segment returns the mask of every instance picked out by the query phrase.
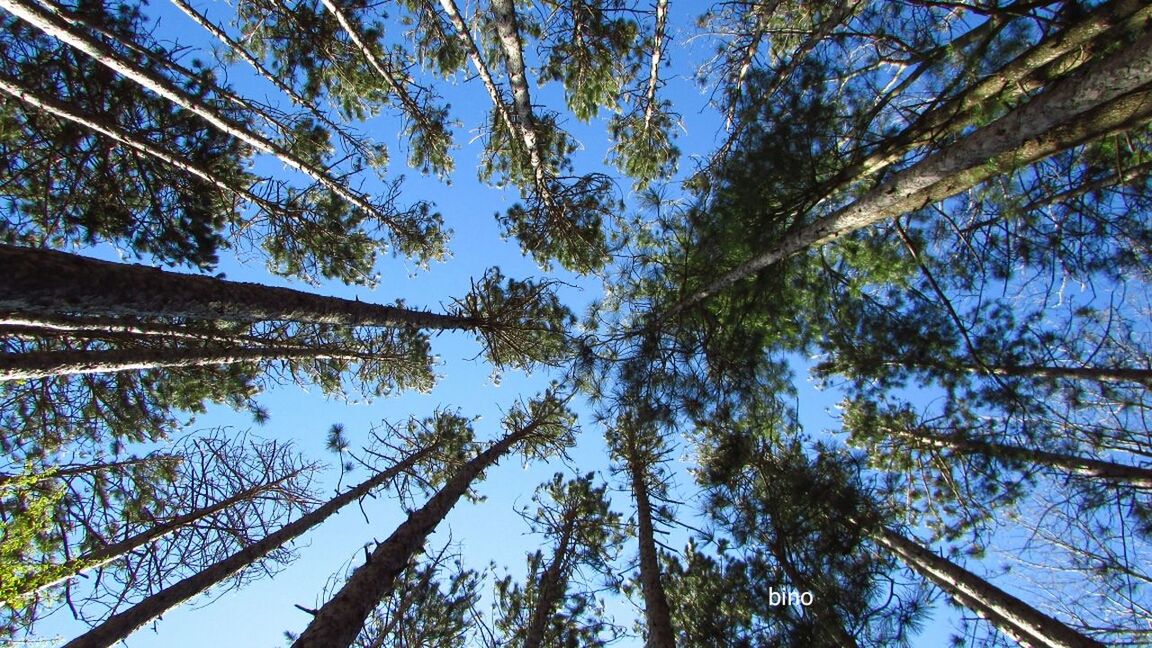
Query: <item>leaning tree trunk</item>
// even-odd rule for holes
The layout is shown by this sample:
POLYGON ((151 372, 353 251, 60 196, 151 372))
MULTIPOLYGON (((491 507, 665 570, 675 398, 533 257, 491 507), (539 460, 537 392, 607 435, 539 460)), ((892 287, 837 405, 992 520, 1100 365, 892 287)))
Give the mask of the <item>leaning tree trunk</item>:
POLYGON ((1103 644, 1083 635, 998 588, 982 578, 939 556, 922 546, 887 528, 873 534, 874 540, 900 558, 911 568, 963 604, 993 623, 999 629, 1025 643, 1038 647, 1065 648, 1103 648, 1103 644))
POLYGON ((327 347, 286 347, 269 346, 253 348, 233 347, 183 348, 152 348, 60 351, 37 351, 22 353, 0 353, 0 381, 23 380, 55 376, 144 370, 151 369, 223 365, 267 360, 314 359, 320 360, 339 359, 358 361, 371 360, 395 360, 399 358, 327 347))
POLYGON ((514 433, 508 435, 468 462, 421 508, 415 511, 383 542, 378 544, 362 565, 354 571, 340 590, 316 612, 314 618, 293 644, 293 648, 345 648, 352 645, 360 633, 369 614, 391 590, 396 579, 423 547, 427 538, 466 492, 479 474, 499 460, 517 443, 533 434, 539 425, 539 420, 535 420, 514 433))
POLYGON ((634 498, 636 502, 639 552, 639 564, 642 594, 645 602, 645 620, 648 634, 645 648, 675 648, 675 636, 672 626, 670 608, 661 578, 661 571, 655 539, 651 500, 649 494, 645 464, 629 456, 627 461, 634 498))
POLYGON ((1152 94, 1147 87, 1152 80, 1152 34, 1147 34, 1111 55, 1081 67, 1027 103, 910 168, 893 175, 891 179, 845 207, 789 232, 778 244, 729 271, 700 290, 674 305, 664 316, 673 315, 710 298, 724 288, 806 248, 830 242, 876 222, 911 212, 962 192, 1006 170, 1030 164, 1061 151, 1146 123, 1152 116, 1152 94))
POLYGON ((277 320, 357 326, 409 326, 432 329, 473 329, 483 322, 474 318, 433 313, 312 294, 296 290, 166 271, 145 266, 108 262, 57 251, 0 245, 0 312, 52 316, 67 315, 161 317, 177 317, 195 320, 224 320, 242 322, 277 320))
POLYGON ((227 558, 144 599, 135 605, 112 616, 86 633, 66 644, 63 648, 106 648, 125 639, 135 630, 186 600, 227 579, 282 546, 322 523, 345 506, 366 496, 401 473, 410 469, 434 450, 436 446, 430 445, 414 453, 386 471, 381 472, 346 492, 333 498, 315 510, 288 524, 259 541, 238 551, 227 558))
POLYGON ((921 430, 901 430, 895 433, 918 444, 953 450, 961 453, 978 454, 1018 461, 1032 465, 1046 465, 1071 473, 1134 486, 1139 488, 1152 489, 1152 469, 1079 456, 969 438, 961 435, 940 435, 921 430))
POLYGON ((572 509, 567 512, 564 517, 558 543, 553 555, 552 559, 539 580, 537 601, 532 611, 521 648, 543 648, 548 623, 564 594, 567 579, 566 568, 570 560, 570 549, 576 523, 575 515, 578 511, 572 509))

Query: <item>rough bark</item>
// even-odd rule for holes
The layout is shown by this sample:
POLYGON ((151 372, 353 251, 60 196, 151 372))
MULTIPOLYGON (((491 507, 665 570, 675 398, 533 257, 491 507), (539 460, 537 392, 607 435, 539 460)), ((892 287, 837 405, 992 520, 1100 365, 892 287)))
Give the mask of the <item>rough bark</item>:
POLYGON ((671 309, 671 315, 703 301, 728 286, 806 248, 821 245, 882 220, 895 217, 950 197, 1002 172, 1029 164, 1058 152, 1147 122, 1152 116, 1152 94, 1147 87, 1152 80, 1152 35, 1145 34, 1129 46, 1107 57, 1085 65, 1027 103, 944 150, 903 171, 850 204, 793 231, 774 246, 728 272, 671 309))
POLYGON ((645 602, 645 619, 647 630, 646 648, 675 648, 675 636, 671 622, 671 612, 663 585, 654 531, 652 504, 650 499, 644 466, 642 462, 628 458, 628 467, 637 513, 637 538, 639 546, 639 563, 642 594, 645 602))
POLYGON ((957 435, 940 435, 921 430, 903 430, 896 433, 919 444, 966 453, 979 454, 1019 461, 1034 465, 1047 465, 1071 473, 1108 481, 1129 484, 1136 487, 1148 489, 1152 488, 1152 469, 1079 456, 968 438, 957 435))
POLYGON ((656 110, 657 100, 656 94, 660 84, 659 75, 659 64, 663 58, 668 6, 668 0, 657 0, 655 8, 655 22, 653 40, 653 49, 649 64, 649 74, 646 92, 644 96, 645 104, 643 127, 646 133, 650 130, 652 120, 656 110))
POLYGON ((872 534, 876 542, 892 552, 914 570, 962 603, 976 611, 1010 635, 1028 641, 1031 645, 1055 648, 1103 648, 1103 644, 1083 635, 998 588, 978 576, 939 556, 920 545, 887 528, 872 534))
POLYGON ((551 560, 539 580, 536 603, 532 611, 521 648, 543 648, 549 620, 562 599, 566 586, 566 570, 570 560, 570 546, 576 523, 575 510, 571 510, 565 515, 558 543, 551 560))
POLYGON ((25 380, 55 376, 145 370, 150 369, 221 365, 270 360, 309 359, 323 360, 340 359, 355 361, 371 361, 394 360, 398 358, 379 356, 335 348, 281 347, 272 345, 253 348, 231 347, 146 349, 121 349, 70 351, 36 351, 24 353, 0 353, 0 381, 25 380))
POLYGON ((433 329, 473 329, 483 324, 479 319, 426 312, 317 295, 295 290, 166 271, 150 267, 101 261, 61 252, 0 244, 0 312, 52 316, 84 315, 97 316, 177 317, 194 320, 223 320, 245 322, 276 320, 358 326, 408 326, 433 329))
POLYGON ((360 567, 355 570, 340 590, 316 612, 314 618, 293 644, 293 648, 344 648, 353 644, 370 613, 391 590, 396 579, 422 549, 427 538, 470 487, 479 474, 499 460, 517 443, 533 434, 539 425, 538 419, 509 434, 469 461, 422 507, 414 512, 383 542, 378 544, 360 567))
POLYGON ((198 573, 174 584, 144 599, 137 604, 110 617, 106 621, 68 643, 63 648, 105 648, 125 639, 130 633, 188 599, 227 579, 280 547, 297 538, 323 522, 345 506, 366 496, 401 473, 410 469, 434 450, 433 445, 414 453, 386 471, 381 472, 344 493, 335 497, 313 511, 288 524, 259 541, 210 566, 198 573))
MULTIPOLYGON (((1093 42, 1115 29, 1135 28, 1152 15, 1152 7, 1140 0, 1115 0, 1099 7, 1070 27, 1042 41, 1018 56, 1001 68, 937 107, 924 113, 897 135, 884 141, 880 147, 862 160, 843 169, 825 185, 829 192, 876 172, 902 158, 915 146, 933 141, 945 133, 954 132, 972 123, 984 105, 991 100, 1006 102, 1016 100, 1027 92, 1037 90, 1044 81, 1042 72, 1053 65, 1069 69, 1085 59, 1085 48, 1096 46, 1093 42)), ((996 15, 988 21, 1000 20, 996 15)))

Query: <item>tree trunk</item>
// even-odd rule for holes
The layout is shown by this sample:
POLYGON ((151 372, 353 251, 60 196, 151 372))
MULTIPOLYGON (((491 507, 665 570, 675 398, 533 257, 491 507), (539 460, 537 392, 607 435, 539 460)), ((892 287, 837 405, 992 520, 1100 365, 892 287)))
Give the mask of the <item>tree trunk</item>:
POLYGON ((570 545, 576 522, 574 515, 576 511, 572 510, 565 515, 559 541, 548 566, 543 573, 538 584, 538 595, 525 634, 525 638, 521 648, 543 648, 548 622, 562 598, 567 585, 566 566, 569 561, 570 545))
POLYGON ((892 179, 839 210, 793 230, 775 246, 727 272, 701 290, 675 305, 665 316, 674 314, 705 300, 730 285, 804 249, 829 242, 874 223, 919 209, 954 195, 1004 171, 1038 161, 1053 154, 1147 122, 1152 115, 1152 93, 1146 88, 1152 80, 1152 34, 1145 34, 1135 42, 1112 55, 1083 66, 1019 108, 985 126, 946 149, 894 175, 892 179))
POLYGON ((268 346, 253 348, 220 347, 214 348, 121 349, 84 351, 42 351, 22 353, 0 353, 0 381, 23 380, 66 375, 119 372, 151 369, 222 365, 276 359, 341 359, 357 361, 398 359, 340 349, 268 346))
POLYGON ((1017 460, 1028 464, 1052 466, 1072 473, 1109 481, 1129 484, 1139 488, 1152 489, 1152 469, 1043 450, 967 438, 957 435, 937 435, 921 430, 901 430, 896 434, 923 444, 956 451, 1017 460))
POLYGON ((245 322, 276 320, 358 326, 408 326, 431 329, 474 329, 483 323, 479 319, 420 311, 312 294, 296 290, 171 272, 144 266, 108 262, 51 250, 27 248, 0 244, 0 312, 54 316, 75 314, 97 316, 177 317, 195 320, 223 320, 245 322))
POLYGON ((652 511, 644 465, 632 458, 626 458, 634 497, 636 501, 641 584, 645 605, 645 618, 648 634, 645 646, 649 648, 675 648, 675 635, 672 627, 670 608, 661 579, 661 571, 654 534, 652 511))
POLYGON ((434 450, 436 446, 430 445, 409 456, 391 468, 376 475, 344 493, 335 497, 315 510, 288 524, 259 541, 206 568, 200 572, 182 580, 144 599, 135 605, 110 617, 106 621, 66 644, 64 648, 105 648, 123 640, 135 630, 186 600, 227 579, 280 547, 302 535, 323 522, 345 506, 362 498, 403 472, 410 469, 434 450))
POLYGON ((360 633, 369 614, 391 590, 396 579, 423 547, 427 538, 466 492, 479 474, 496 462, 518 442, 533 434, 540 422, 535 420, 523 428, 505 437, 472 459, 458 472, 421 508, 415 511, 383 542, 378 544, 362 565, 354 571, 340 590, 316 612, 314 618, 293 644, 293 648, 344 648, 352 645, 360 633))
POLYGON ((824 185, 829 193, 861 178, 873 174, 901 159, 918 144, 932 141, 944 134, 955 132, 973 122, 983 106, 992 99, 1005 103, 1017 99, 1028 91, 1037 89, 1042 81, 1031 78, 1041 69, 1070 58, 1069 65, 1074 65, 1084 56, 1085 50, 1099 49, 1109 43, 1093 44, 1117 26, 1130 26, 1135 29, 1152 14, 1152 7, 1141 0, 1115 0, 1099 7, 1073 25, 1036 44, 996 71, 920 117, 897 135, 883 141, 874 153, 842 170, 824 185))
POLYGON ((272 482, 251 487, 243 490, 216 503, 176 517, 156 525, 145 531, 71 559, 64 563, 67 573, 49 582, 37 583, 21 594, 26 595, 38 592, 67 581, 88 571, 103 566, 131 552, 200 520, 275 488, 284 482, 297 476, 300 471, 295 471, 272 482))
POLYGON ((918 544, 890 530, 883 529, 873 534, 875 541, 898 556, 911 568, 965 605, 979 613, 1009 635, 1036 647, 1067 648, 1103 648, 1103 644, 1083 635, 998 588, 982 578, 939 556, 918 544))

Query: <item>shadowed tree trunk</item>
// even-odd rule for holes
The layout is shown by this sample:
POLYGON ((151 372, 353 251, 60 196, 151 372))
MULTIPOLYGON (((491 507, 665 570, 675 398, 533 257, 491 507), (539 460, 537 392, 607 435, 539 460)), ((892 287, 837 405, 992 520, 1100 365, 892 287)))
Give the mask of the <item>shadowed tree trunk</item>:
POLYGON ((144 266, 108 262, 51 250, 26 248, 0 244, 0 275, 6 279, 0 283, 0 311, 24 314, 162 317, 179 317, 188 319, 242 321, 279 320, 359 326, 409 326, 434 329, 473 329, 481 323, 478 319, 427 312, 312 294, 295 290, 166 271, 144 266))
POLYGON ((901 429, 892 433, 922 445, 953 450, 962 453, 971 453, 1017 461, 1030 465, 1046 465, 1072 473, 1108 481, 1128 484, 1140 488, 1152 488, 1152 469, 1079 456, 975 439, 955 434, 946 435, 936 434, 920 429, 901 429))
POLYGON ((646 642, 646 648, 673 648, 675 644, 675 636, 671 622, 671 612, 661 578, 661 572, 654 532, 652 503, 650 499, 644 463, 628 459, 628 470, 637 512, 637 527, 640 562, 640 577, 645 606, 645 618, 648 634, 646 642))
POLYGON ((559 535, 559 539, 551 561, 541 577, 538 587, 539 594, 525 633, 525 638, 521 648, 542 648, 548 623, 553 613, 563 596, 566 582, 566 569, 570 561, 570 546, 577 521, 574 516, 580 511, 573 509, 566 513, 559 535))

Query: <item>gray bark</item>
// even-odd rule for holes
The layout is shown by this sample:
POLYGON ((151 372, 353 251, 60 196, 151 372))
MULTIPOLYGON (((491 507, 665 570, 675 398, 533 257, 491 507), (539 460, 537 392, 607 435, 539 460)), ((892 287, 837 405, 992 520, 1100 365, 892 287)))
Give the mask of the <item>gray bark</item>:
POLYGON ((88 571, 105 565, 122 556, 173 533, 200 520, 275 488, 298 475, 300 471, 296 471, 269 483, 261 484, 245 489, 211 505, 175 517, 152 527, 145 531, 116 542, 109 544, 67 561, 69 573, 49 582, 36 584, 35 588, 27 593, 38 592, 67 581, 88 571))
POLYGON ((1071 473, 1113 482, 1128 484, 1139 488, 1152 489, 1152 469, 1079 456, 999 443, 995 443, 952 435, 939 435, 921 431, 904 430, 896 433, 917 443, 939 448, 949 449, 964 453, 972 453, 1015 460, 1034 465, 1047 465, 1071 473))
POLYGON ((1152 95, 1147 86, 1152 80, 1152 34, 1145 34, 1132 44, 1111 55, 1081 67, 1027 103, 953 145, 894 175, 891 179, 850 204, 793 231, 771 249, 765 251, 719 277, 703 289, 672 307, 670 315, 707 299, 728 286, 806 248, 821 245, 882 220, 895 217, 950 197, 1002 172, 1035 162, 1058 152, 1147 122, 1152 116, 1152 95))
POLYGON ((646 648, 675 648, 675 636, 671 621, 670 608, 661 578, 661 572, 655 538, 651 504, 645 472, 645 467, 642 462, 628 458, 628 467, 637 513, 637 538, 639 546, 641 588, 645 604, 645 619, 647 630, 646 648))
POLYGON ((474 329, 483 323, 478 319, 411 310, 307 293, 295 290, 165 271, 144 266, 108 262, 50 250, 26 248, 0 244, 0 312, 55 316, 80 315, 103 317, 111 316, 174 317, 196 320, 224 320, 246 322, 277 320, 359 326, 408 326, 433 329, 474 329))
POLYGON ((36 351, 24 353, 0 353, 0 381, 25 380, 56 376, 201 366, 211 366, 270 360, 305 359, 343 359, 355 361, 398 359, 340 349, 270 346, 253 348, 233 347, 86 350, 80 351, 36 351))
POLYGON ((68 643, 63 648, 105 648, 123 640, 135 630, 186 600, 229 578, 273 551, 297 538, 323 522, 345 506, 369 494, 401 473, 410 469, 435 449, 430 445, 411 455, 391 468, 376 475, 344 493, 335 497, 315 510, 288 524, 259 541, 210 566, 198 573, 174 584, 144 599, 137 604, 110 617, 106 621, 68 643))
POLYGON ((900 558, 910 567, 964 604, 969 606, 1010 635, 1038 647, 1065 648, 1103 648, 1103 644, 1083 635, 998 588, 982 578, 939 556, 920 545, 890 530, 883 529, 873 535, 874 540, 900 558))
POLYGON ((567 579, 566 568, 570 561, 570 546, 576 523, 575 515, 578 511, 570 510, 565 516, 560 534, 560 538, 551 560, 539 580, 537 601, 532 611, 521 648, 541 648, 544 644, 548 623, 564 594, 567 579))

